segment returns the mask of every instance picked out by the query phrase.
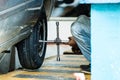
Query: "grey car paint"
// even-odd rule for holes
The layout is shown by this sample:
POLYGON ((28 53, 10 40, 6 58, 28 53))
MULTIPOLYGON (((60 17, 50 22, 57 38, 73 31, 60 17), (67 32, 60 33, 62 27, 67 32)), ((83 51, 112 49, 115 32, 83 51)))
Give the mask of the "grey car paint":
POLYGON ((39 12, 43 2, 43 0, 0 0, 0 4, 2 7, 0 9, 0 53, 5 50, 6 50, 14 44, 18 42, 23 39, 30 34, 30 28, 34 26, 31 25, 34 25, 37 20, 38 15, 39 17, 39 12), (35 10, 29 10, 32 8, 36 8, 36 7, 40 9, 39 10, 33 9, 35 10), (31 22, 35 21, 34 22, 34 23, 31 22))
POLYGON ((1 67, 0 71, 3 70, 5 72, 7 72, 9 68, 10 56, 11 54, 6 53, 6 51, 11 49, 13 45, 14 46, 17 43, 26 38, 30 35, 32 31, 32 26, 33 28, 36 23, 38 19, 40 12, 41 9, 44 4, 44 6, 45 8, 47 12, 46 11, 48 18, 50 15, 53 7, 54 1, 55 0, 0 0, 0 67, 1 67))

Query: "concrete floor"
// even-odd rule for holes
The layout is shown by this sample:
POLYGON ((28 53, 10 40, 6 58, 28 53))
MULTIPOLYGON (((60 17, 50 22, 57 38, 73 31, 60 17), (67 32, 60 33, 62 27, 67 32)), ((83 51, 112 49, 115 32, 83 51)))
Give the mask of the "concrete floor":
MULTIPOLYGON (((45 60, 41 68, 40 68, 36 70, 19 69, 17 69, 14 71, 10 72, 6 74, 1 74, 0 76, 0 80, 75 80, 75 76, 74 78, 73 73, 74 73, 78 72, 77 73, 81 72, 80 67, 80 65, 84 64, 88 64, 87 60, 82 56, 84 55, 63 55, 63 52, 67 50, 70 50, 71 49, 70 46, 66 45, 60 45, 60 61, 56 61, 57 48, 56 45, 48 45, 47 47, 45 60)), ((86 75, 87 77, 87 79, 85 80, 90 80, 90 75, 86 75)), ((20 67, 18 64, 17 67, 20 67)))
MULTIPOLYGON (((61 55, 60 58, 61 56, 61 61, 56 61, 56 57, 54 56, 47 58, 45 60, 41 68, 40 68, 36 70, 30 70, 22 69, 16 70, 12 72, 8 72, 10 73, 0 75, 0 80, 75 80, 75 76, 74 78, 73 73, 79 73, 81 71, 79 67, 80 65, 84 64, 88 64, 88 63, 85 58, 81 55, 61 55)), ((85 80, 90 80, 90 75, 85 75, 88 77, 86 77, 87 79, 85 80)))

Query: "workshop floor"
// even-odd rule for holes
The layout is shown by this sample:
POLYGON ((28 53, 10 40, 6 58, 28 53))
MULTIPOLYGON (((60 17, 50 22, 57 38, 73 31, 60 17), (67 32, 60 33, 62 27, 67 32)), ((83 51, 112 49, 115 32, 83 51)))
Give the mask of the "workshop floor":
MULTIPOLYGON (((75 76, 74 78, 73 73, 79 73, 81 72, 80 65, 84 64, 88 64, 88 61, 82 56, 84 55, 75 55, 71 54, 73 55, 67 54, 69 55, 64 55, 63 52, 69 49, 71 49, 65 45, 61 45, 60 61, 56 61, 56 57, 57 51, 55 50, 56 46, 57 45, 50 45, 47 47, 47 51, 46 54, 50 56, 48 57, 46 57, 44 62, 41 68, 40 68, 36 70, 21 69, 17 69, 14 71, 10 72, 6 74, 1 74, 0 76, 0 80, 75 80, 75 76)), ((90 80, 91 76, 89 74, 85 74, 86 76, 86 80, 90 80)))

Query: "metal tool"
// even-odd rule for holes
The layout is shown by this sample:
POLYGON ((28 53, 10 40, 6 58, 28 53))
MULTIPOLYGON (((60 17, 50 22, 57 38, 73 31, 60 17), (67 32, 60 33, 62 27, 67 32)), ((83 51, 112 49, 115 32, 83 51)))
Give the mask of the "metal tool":
POLYGON ((48 41, 39 40, 39 42, 45 42, 50 43, 48 42, 52 43, 55 43, 57 46, 57 59, 55 60, 60 61, 60 44, 67 44, 69 42, 66 40, 61 40, 59 36, 59 22, 56 22, 56 26, 58 26, 56 28, 57 32, 57 36, 55 40, 46 40, 48 41))
POLYGON ((56 22, 57 29, 56 27, 57 31, 57 38, 55 40, 57 47, 57 53, 58 51, 57 56, 57 61, 60 61, 60 45, 59 47, 61 40, 59 37, 59 22, 56 22))

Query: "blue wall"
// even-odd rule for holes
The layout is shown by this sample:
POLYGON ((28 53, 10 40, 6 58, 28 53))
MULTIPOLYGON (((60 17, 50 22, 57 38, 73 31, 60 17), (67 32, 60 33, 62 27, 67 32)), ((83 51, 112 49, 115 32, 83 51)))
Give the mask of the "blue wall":
POLYGON ((92 80, 120 80, 120 4, 92 4, 91 9, 91 36, 92 52, 92 80))
POLYGON ((79 0, 80 3, 120 3, 120 0, 79 0))

